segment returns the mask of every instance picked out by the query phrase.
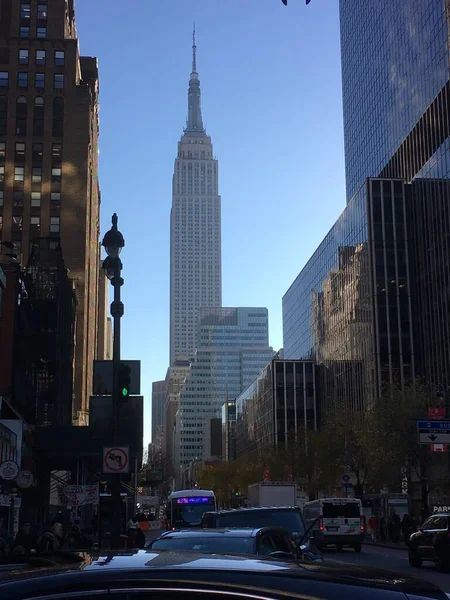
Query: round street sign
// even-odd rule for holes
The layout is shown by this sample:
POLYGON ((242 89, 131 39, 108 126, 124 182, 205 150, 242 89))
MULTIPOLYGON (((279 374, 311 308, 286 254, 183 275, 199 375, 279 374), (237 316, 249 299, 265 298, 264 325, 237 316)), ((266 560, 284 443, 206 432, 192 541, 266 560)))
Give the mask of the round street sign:
POLYGON ((104 448, 103 459, 103 473, 129 473, 129 447, 108 447, 104 448))
POLYGON ((342 480, 346 483, 350 480, 350 476, 348 474, 345 474, 342 476, 342 480))
POLYGON ((3 478, 5 480, 10 481, 16 478, 19 473, 20 468, 18 464, 11 460, 7 460, 0 465, 0 478, 3 478))
POLYGON ((34 481, 34 477, 32 473, 30 471, 22 470, 24 471, 20 471, 16 479, 16 484, 20 487, 25 489, 31 487, 34 481))

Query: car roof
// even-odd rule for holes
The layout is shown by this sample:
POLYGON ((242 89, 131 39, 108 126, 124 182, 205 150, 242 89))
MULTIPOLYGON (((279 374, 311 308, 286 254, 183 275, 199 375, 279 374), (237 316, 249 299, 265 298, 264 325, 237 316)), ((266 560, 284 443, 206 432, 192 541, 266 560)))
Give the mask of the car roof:
POLYGON ((174 537, 184 537, 189 538, 198 537, 212 537, 217 536, 234 537, 254 537, 260 534, 267 533, 287 533, 283 528, 268 526, 267 527, 249 528, 242 527, 236 528, 225 528, 203 529, 192 528, 184 530, 176 530, 165 532, 157 539, 161 539, 169 536, 174 537))
POLYGON ((339 563, 324 564, 292 563, 266 558, 232 555, 223 555, 194 552, 141 550, 120 553, 80 553, 83 557, 82 563, 51 568, 30 568, 20 571, 12 568, 10 572, 0 572, 0 597, 9 599, 36 596, 37 584, 41 595, 46 588, 54 593, 58 589, 71 590, 75 586, 79 587, 106 585, 110 586, 119 581, 144 581, 148 586, 153 578, 158 582, 162 576, 167 580, 172 577, 174 582, 180 578, 198 584, 199 577, 216 583, 229 581, 229 574, 233 573, 235 585, 247 585, 250 577, 258 577, 258 585, 268 590, 283 590, 287 579, 280 580, 271 578, 285 577, 292 581, 297 589, 296 579, 328 583, 386 589, 433 598, 445 597, 434 584, 410 576, 370 567, 339 563))
POLYGON ((274 510, 294 510, 301 513, 300 507, 296 506, 265 506, 261 507, 243 507, 235 509, 222 509, 215 511, 208 511, 203 514, 213 514, 217 515, 228 514, 233 514, 241 512, 252 512, 274 510))
POLYGON ((434 517, 438 517, 442 516, 446 517, 450 517, 450 512, 438 512, 440 513, 435 513, 431 514, 428 518, 434 517))

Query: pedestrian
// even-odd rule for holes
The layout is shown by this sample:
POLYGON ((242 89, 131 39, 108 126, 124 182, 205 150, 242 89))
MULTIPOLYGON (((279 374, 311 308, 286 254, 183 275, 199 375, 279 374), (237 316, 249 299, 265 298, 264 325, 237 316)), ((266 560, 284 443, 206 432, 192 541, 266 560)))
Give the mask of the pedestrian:
POLYGON ((384 514, 382 514, 380 520, 380 536, 383 542, 387 541, 386 540, 386 520, 384 514))
POLYGON ((390 538, 392 542, 397 543, 399 542, 401 529, 401 523, 400 518, 397 513, 393 509, 390 520, 390 538))
POLYGON ((377 537, 377 520, 376 516, 372 514, 372 515, 369 519, 370 533, 372 541, 375 542, 377 537))
POLYGON ((21 528, 19 530, 14 541, 14 547, 24 547, 25 553, 30 554, 32 550, 36 550, 36 537, 32 534, 31 527, 31 523, 27 521, 23 523, 21 528))
POLYGON ((405 513, 402 520, 401 525, 404 540, 407 545, 409 544, 409 539, 412 532, 412 525, 410 515, 407 513, 405 513))
POLYGON ((68 535, 67 540, 69 548, 75 550, 87 550, 92 548, 92 543, 83 533, 79 525, 74 525, 68 535))

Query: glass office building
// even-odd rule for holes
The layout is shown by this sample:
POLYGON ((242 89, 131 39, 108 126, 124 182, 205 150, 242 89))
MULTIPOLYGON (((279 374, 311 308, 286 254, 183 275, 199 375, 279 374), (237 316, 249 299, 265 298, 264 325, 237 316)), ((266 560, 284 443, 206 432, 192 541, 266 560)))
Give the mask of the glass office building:
POLYGON ((306 428, 315 430, 317 426, 315 368, 312 361, 272 360, 262 371, 251 385, 240 394, 236 400, 236 420, 235 429, 237 458, 247 454, 259 453, 272 446, 286 445, 292 436, 303 435, 306 428))
POLYGON ((283 334, 285 359, 307 359, 316 362, 319 391, 319 417, 328 409, 364 411, 386 381, 404 381, 414 375, 414 357, 412 343, 410 285, 408 270, 408 242, 406 222, 406 187, 401 180, 369 179, 358 191, 283 297, 283 334))
POLYGON ((433 385, 440 383, 446 388, 450 385, 450 251, 448 241, 450 237, 450 192, 449 185, 450 161, 449 4, 446 0, 340 0, 341 47, 347 199, 351 199, 367 177, 399 178, 412 185, 407 188, 408 236, 414 243, 409 246, 409 263, 411 271, 411 298, 414 326, 415 368, 417 374, 433 385))
POLYGON ((177 463, 180 469, 196 460, 206 460, 212 458, 212 446, 210 420, 216 418, 222 419, 222 407, 224 403, 235 399, 257 376, 263 367, 269 363, 274 354, 268 342, 268 312, 266 308, 220 308, 200 308, 197 334, 198 344, 197 351, 183 390, 180 395, 179 409, 176 420, 176 427, 178 459, 177 463))
POLYGON ((438 110, 448 103, 449 62, 447 1, 441 0, 340 0, 341 51, 347 200, 351 199, 367 177, 400 177, 410 181, 413 176, 408 166, 418 158, 423 161, 434 145, 436 151, 440 144, 434 131, 440 121, 449 118, 442 112, 438 115, 430 106, 440 97, 438 110), (421 132, 412 135, 408 143, 408 153, 397 164, 396 172, 383 172, 422 117, 425 121, 421 132))

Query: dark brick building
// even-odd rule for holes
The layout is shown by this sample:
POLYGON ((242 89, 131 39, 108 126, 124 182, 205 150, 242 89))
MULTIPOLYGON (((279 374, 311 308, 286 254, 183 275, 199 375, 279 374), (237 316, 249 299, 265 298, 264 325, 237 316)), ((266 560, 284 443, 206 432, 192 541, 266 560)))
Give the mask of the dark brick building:
POLYGON ((75 285, 77 303, 76 314, 73 403, 72 414, 75 423, 86 424, 89 394, 91 390, 93 359, 97 357, 97 340, 104 337, 104 318, 99 321, 98 299, 105 281, 99 272, 99 212, 100 198, 98 180, 98 74, 96 58, 79 57, 73 0, 3 0, 0 5, 0 225, 2 242, 14 242, 20 263, 26 266, 34 238, 55 236, 54 249, 60 239, 65 264, 75 285))

